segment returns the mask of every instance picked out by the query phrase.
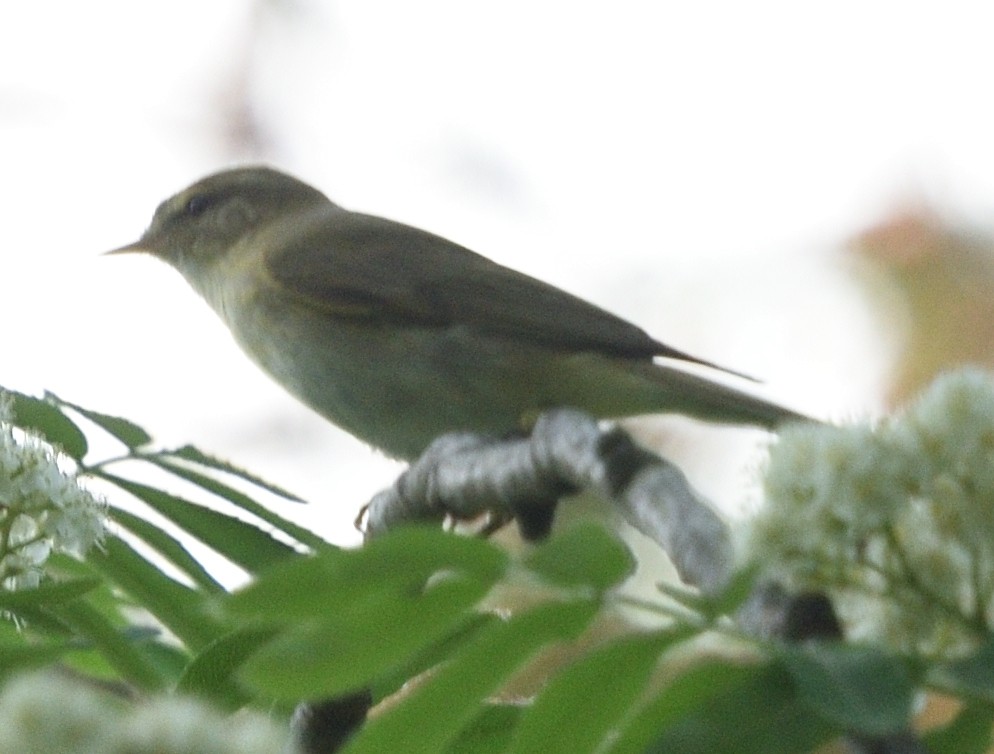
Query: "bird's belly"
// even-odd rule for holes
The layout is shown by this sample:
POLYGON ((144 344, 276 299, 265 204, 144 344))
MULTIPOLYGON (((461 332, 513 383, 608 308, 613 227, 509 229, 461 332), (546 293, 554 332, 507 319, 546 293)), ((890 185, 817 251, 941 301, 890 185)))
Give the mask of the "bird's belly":
POLYGON ((242 347, 258 364, 293 395, 344 430, 396 457, 409 458, 419 455, 435 437, 446 432, 458 430, 504 433, 517 429, 524 416, 543 407, 545 389, 537 382, 540 371, 533 367, 542 357, 530 349, 457 328, 400 327, 392 323, 375 323, 335 320, 308 311, 289 313, 285 310, 261 323, 250 324, 234 334, 242 347))

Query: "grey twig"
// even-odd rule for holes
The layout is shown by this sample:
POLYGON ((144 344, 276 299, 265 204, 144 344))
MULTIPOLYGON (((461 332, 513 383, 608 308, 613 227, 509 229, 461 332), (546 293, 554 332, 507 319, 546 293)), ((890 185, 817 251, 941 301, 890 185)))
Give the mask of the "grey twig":
POLYGON ((565 496, 583 490, 595 491, 608 500, 629 524, 658 543, 670 557, 684 582, 708 591, 719 589, 728 578, 732 562, 730 539, 726 526, 690 484, 677 466, 640 447, 620 428, 603 429, 591 416, 575 410, 559 409, 540 415, 528 437, 496 438, 464 433, 446 435, 438 439, 389 489, 380 493, 366 506, 364 525, 367 538, 374 537, 402 523, 440 519, 447 515, 466 520, 487 513, 517 518, 525 535, 539 536, 547 530, 557 503, 565 496))

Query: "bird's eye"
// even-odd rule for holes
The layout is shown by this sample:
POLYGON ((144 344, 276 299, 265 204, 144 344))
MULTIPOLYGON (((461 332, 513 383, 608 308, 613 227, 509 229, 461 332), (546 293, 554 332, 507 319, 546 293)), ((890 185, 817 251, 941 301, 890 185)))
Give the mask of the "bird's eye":
POLYGON ((197 216, 203 213, 212 204, 211 197, 201 194, 193 196, 189 199, 185 207, 186 214, 190 216, 197 216))

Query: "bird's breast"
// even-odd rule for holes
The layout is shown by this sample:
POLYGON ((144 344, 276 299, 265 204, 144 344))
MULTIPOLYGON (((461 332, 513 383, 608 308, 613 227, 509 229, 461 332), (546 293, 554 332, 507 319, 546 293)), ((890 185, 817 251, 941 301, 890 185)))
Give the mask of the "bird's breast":
POLYGON ((227 302, 229 327, 243 350, 289 392, 335 424, 395 457, 411 458, 419 454, 437 436, 447 431, 464 430, 499 432, 513 431, 543 392, 530 366, 538 363, 539 355, 525 348, 455 326, 445 327, 405 326, 393 322, 350 319, 307 306, 276 291, 260 291, 227 302))

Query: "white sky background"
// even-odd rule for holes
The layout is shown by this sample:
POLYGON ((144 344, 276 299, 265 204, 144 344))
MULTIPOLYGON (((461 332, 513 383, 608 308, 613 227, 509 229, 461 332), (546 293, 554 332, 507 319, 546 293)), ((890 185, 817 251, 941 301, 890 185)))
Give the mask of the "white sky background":
MULTIPOLYGON (((925 198, 951 216, 989 227, 994 213, 994 134, 992 13, 983 2, 733 2, 467 2, 463 0, 355 0, 267 3, 192 0, 20 3, 0 0, 0 277, 5 322, 0 350, 0 384, 31 393, 47 388, 88 407, 136 419, 167 445, 191 442, 259 472, 315 501, 305 518, 338 542, 354 541, 348 527, 359 505, 392 479, 398 468, 295 404, 242 356, 215 317, 169 268, 145 258, 100 258, 97 253, 137 238, 160 200, 205 174, 237 162, 267 161, 313 183, 345 206, 418 225, 586 297, 640 324, 665 342, 765 379, 765 394, 821 416, 846 417, 874 411, 888 356, 872 318, 835 255, 837 244, 910 196, 925 198), (240 115, 250 115, 260 140, 233 142, 240 115)), ((720 500, 734 504, 756 443, 752 436, 725 475, 700 462, 695 480, 720 500)))

